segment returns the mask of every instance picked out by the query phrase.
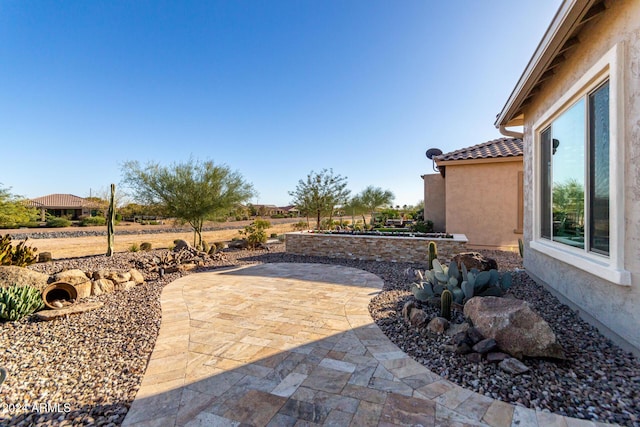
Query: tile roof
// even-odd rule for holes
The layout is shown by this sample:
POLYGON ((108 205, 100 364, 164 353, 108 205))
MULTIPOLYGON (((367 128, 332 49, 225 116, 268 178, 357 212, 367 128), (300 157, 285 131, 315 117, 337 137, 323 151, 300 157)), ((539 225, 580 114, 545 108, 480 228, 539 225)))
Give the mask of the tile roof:
POLYGON ((75 207, 79 208, 89 206, 91 203, 85 199, 71 194, 51 194, 49 195, 32 199, 30 201, 32 206, 39 207, 63 207, 68 208, 75 207))
POLYGON ((433 158, 437 161, 470 160, 485 159, 523 156, 523 146, 522 139, 518 138, 500 138, 469 147, 442 154, 433 158))

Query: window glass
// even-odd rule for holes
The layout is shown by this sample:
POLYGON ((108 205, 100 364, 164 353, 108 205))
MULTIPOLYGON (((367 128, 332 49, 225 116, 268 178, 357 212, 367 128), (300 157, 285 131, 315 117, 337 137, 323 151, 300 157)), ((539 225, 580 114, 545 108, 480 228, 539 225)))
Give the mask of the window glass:
POLYGON ((548 239, 551 239, 551 157, 551 126, 542 132, 541 137, 540 161, 541 187, 541 192, 540 196, 541 204, 541 237, 548 239))
POLYGON ((608 81, 589 96, 590 171, 590 247, 592 251, 605 254, 609 254, 609 195, 610 191, 609 168, 609 86, 608 81))
POLYGON ((540 237, 567 245, 605 255, 609 254, 610 195, 609 122, 609 83, 606 82, 595 90, 583 97, 556 118, 540 135, 540 237))
POLYGON ((553 240, 576 247, 584 248, 584 212, 585 130, 585 100, 581 99, 553 122, 551 128, 552 144, 552 165, 553 187, 552 195, 553 217, 553 240))

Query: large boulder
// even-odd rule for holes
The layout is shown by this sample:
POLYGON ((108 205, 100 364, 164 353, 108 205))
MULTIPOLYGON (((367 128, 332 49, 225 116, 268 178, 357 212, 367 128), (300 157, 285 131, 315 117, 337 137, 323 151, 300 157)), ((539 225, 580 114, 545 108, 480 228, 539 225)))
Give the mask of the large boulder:
POLYGON ((138 285, 143 284, 144 282, 144 277, 141 272, 136 269, 131 269, 130 271, 129 269, 130 279, 133 281, 138 285))
POLYGON ((23 286, 31 286, 38 289, 42 292, 48 286, 49 276, 46 274, 37 272, 26 268, 14 266, 0 266, 0 288, 9 287, 14 285, 23 286))
POLYGON ((83 284, 84 283, 90 281, 90 278, 86 275, 84 271, 77 269, 73 269, 60 272, 52 276, 53 282, 64 282, 73 285, 83 284))
POLYGON ((517 358, 528 357, 544 357, 560 359, 565 359, 563 348, 556 342, 556 337, 549 324, 533 311, 527 302, 515 299, 494 297, 474 297, 467 302, 464 307, 464 313, 485 338, 494 338, 499 348, 517 358))
POLYGON ((95 296, 99 296, 100 295, 114 292, 115 288, 114 283, 110 280, 102 278, 101 279, 97 279, 92 282, 92 287, 91 294, 95 296))
POLYGON ((456 262, 459 268, 461 268, 463 263, 469 271, 473 268, 475 268, 480 271, 488 271, 492 269, 498 269, 497 263, 494 259, 485 257, 481 254, 477 252, 466 252, 455 255, 452 260, 456 262))

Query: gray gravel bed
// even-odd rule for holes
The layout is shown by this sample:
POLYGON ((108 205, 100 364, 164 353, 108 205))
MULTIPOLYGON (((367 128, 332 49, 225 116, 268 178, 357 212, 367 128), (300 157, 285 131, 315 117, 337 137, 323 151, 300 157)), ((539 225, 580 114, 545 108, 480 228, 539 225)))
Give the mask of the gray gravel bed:
MULTIPOLYGON (((154 273, 144 272, 148 283, 128 291, 90 298, 105 303, 104 307, 95 311, 42 323, 28 318, 18 322, 0 323, 0 366, 5 366, 11 374, 1 389, 0 425, 36 426, 87 425, 116 426, 121 424, 139 387, 159 329, 161 315, 159 297, 163 287, 184 273, 167 274, 161 281, 154 273), (16 405, 51 405, 43 411, 17 410, 16 405)), ((619 349, 522 273, 518 274, 513 294, 530 302, 554 329, 569 358, 567 362, 560 363, 536 360, 524 360, 532 372, 516 378, 497 371, 492 364, 471 365, 462 357, 453 356, 440 350, 444 340, 407 327, 400 314, 401 307, 410 296, 405 271, 407 267, 424 268, 420 265, 298 256, 284 253, 284 244, 273 244, 269 250, 225 252, 225 260, 210 262, 203 270, 239 265, 272 262, 308 262, 343 265, 366 270, 380 276, 385 281, 385 290, 371 301, 369 309, 376 322, 392 341, 428 368, 467 388, 504 401, 578 417, 633 426, 639 426, 637 415, 640 411, 640 366, 637 359, 619 349)), ((61 260, 30 266, 35 270, 51 274, 71 267, 86 270, 132 268, 144 257, 151 257, 157 252, 116 253, 114 257, 96 256, 61 260)), ((509 255, 498 264, 511 268, 518 267, 519 259, 509 255)))

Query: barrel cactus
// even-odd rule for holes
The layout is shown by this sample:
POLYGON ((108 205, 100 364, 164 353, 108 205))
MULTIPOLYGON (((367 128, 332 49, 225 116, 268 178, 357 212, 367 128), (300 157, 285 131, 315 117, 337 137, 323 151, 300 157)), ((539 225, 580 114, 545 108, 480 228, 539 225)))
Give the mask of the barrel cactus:
POLYGON ((441 317, 446 318, 444 319, 451 320, 451 311, 453 299, 452 293, 448 290, 444 290, 441 296, 441 317))
POLYGON ((44 307, 44 303, 40 292, 38 289, 28 286, 20 287, 15 285, 10 287, 0 289, 0 319, 13 321, 18 320, 44 307))

